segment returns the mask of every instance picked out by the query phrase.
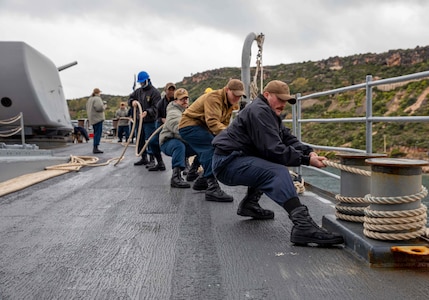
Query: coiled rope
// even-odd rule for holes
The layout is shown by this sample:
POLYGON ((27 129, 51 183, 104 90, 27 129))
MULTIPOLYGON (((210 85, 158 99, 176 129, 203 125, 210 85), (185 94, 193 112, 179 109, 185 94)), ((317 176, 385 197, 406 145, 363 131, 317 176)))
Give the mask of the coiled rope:
MULTIPOLYGON (((335 197, 340 203, 336 205, 336 217, 348 221, 363 223, 363 231, 364 235, 370 238, 381 240, 407 240, 419 237, 427 236, 429 230, 426 228, 427 216, 427 207, 421 203, 419 208, 410 210, 398 210, 394 211, 390 210, 374 210, 370 208, 370 204, 392 205, 416 202, 427 196, 428 192, 426 187, 422 186, 420 191, 415 194, 410 195, 391 197, 376 197, 368 194, 363 197, 344 197, 338 194, 335 197), (357 206, 351 206, 347 204, 357 204, 357 206)), ((324 160, 325 165, 333 167, 348 172, 365 176, 371 176, 371 172, 357 168, 347 166, 326 160, 324 160)))
POLYGON ((92 167, 96 167, 109 165, 112 162, 120 158, 113 158, 109 160, 104 163, 97 163, 99 159, 98 157, 86 156, 75 156, 71 155, 69 163, 55 165, 51 166, 45 167, 45 170, 37 172, 22 175, 17 177, 0 183, 0 197, 7 194, 20 190, 35 184, 51 178, 71 172, 75 172, 80 170, 83 166, 92 167))
MULTIPOLYGON (((337 194, 335 197, 335 199, 340 202, 335 206, 336 210, 335 216, 339 219, 346 220, 346 221, 362 223, 364 220, 364 210, 369 204, 364 197, 347 197, 337 194)), ((328 166, 336 168, 343 171, 369 177, 370 177, 372 172, 361 169, 353 167, 348 166, 327 160, 323 160, 324 164, 328 166)))
MULTIPOLYGON (((136 141, 135 154, 137 157, 142 155, 142 154, 147 148, 151 139, 162 130, 163 125, 162 125, 156 129, 146 141, 145 144, 139 152, 138 150, 143 123, 141 120, 139 123, 138 130, 136 138, 136 141)), ((132 119, 133 124, 130 135, 120 156, 118 160, 114 165, 115 166, 122 160, 129 145, 133 138, 133 137, 135 130, 137 108, 138 108, 140 116, 143 113, 141 105, 137 100, 137 107, 133 107, 133 121, 132 119)))

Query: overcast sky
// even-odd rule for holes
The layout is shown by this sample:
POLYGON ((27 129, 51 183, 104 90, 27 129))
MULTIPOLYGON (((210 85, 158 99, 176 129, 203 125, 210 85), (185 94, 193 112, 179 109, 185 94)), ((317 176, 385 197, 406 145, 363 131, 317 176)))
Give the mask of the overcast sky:
MULTIPOLYGON (((77 60, 78 65, 60 72, 60 76, 66 98, 70 99, 88 96, 96 86, 106 94, 127 95, 132 91, 133 76, 143 69, 149 73, 154 86, 163 87, 168 81, 177 82, 192 74, 224 67, 240 67, 243 42, 249 33, 263 33, 265 37, 263 56, 263 65, 274 65, 324 59, 331 57, 367 53, 379 53, 394 49, 406 49, 429 45, 429 0, 305 0, 299 1, 277 0, 182 0, 0 0, 0 41, 23 41, 49 58, 57 67, 77 60)), ((251 67, 255 65, 257 46, 253 43, 251 67)))

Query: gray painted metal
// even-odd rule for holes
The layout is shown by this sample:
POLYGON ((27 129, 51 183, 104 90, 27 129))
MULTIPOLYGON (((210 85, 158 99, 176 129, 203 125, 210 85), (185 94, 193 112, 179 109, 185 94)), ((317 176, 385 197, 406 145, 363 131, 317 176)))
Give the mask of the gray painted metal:
MULTIPOLYGON (((371 186, 371 181, 370 177, 341 170, 340 173, 340 192, 341 196, 348 197, 363 197, 371 192, 370 188, 371 186)), ((340 154, 336 155, 340 158, 340 163, 343 165, 363 170, 370 171, 372 167, 365 163, 366 159, 377 157, 385 157, 387 154, 373 154, 367 153, 365 154, 340 154)))
POLYGON ((68 130, 72 129, 70 116, 57 68, 51 60, 30 46, 23 42, 0 42, 0 120, 8 119, 23 113, 24 123, 26 127, 32 127, 36 126, 51 127, 68 130))
POLYGON ((243 98, 243 101, 249 102, 250 101, 254 99, 250 99, 250 85, 251 79, 250 68, 251 52, 251 48, 254 41, 255 41, 257 37, 256 33, 253 33, 253 32, 248 34, 243 45, 242 54, 241 75, 241 79, 244 84, 247 98, 243 98))
MULTIPOLYGON (((427 166, 429 162, 420 160, 400 159, 378 158, 373 158, 365 160, 371 167, 371 196, 376 197, 394 197, 414 195, 421 191, 422 181, 422 166, 427 166)), ((387 211, 393 211, 419 209, 422 200, 400 204, 393 204, 385 205, 372 203, 370 206, 372 210, 387 211)))

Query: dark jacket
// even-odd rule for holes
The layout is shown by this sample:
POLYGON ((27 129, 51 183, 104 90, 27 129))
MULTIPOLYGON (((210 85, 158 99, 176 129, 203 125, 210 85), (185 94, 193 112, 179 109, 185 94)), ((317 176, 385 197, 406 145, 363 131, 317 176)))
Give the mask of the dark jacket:
POLYGON ((163 118, 165 119, 167 115, 167 108, 168 104, 174 99, 169 100, 165 95, 158 103, 157 106, 157 119, 159 123, 159 124, 163 124, 162 119, 163 118))
MULTIPOLYGON (((156 88, 149 84, 145 89, 141 87, 135 90, 130 96, 128 102, 129 106, 132 107, 132 100, 138 100, 142 107, 142 111, 147 111, 147 116, 143 119, 143 123, 151 123, 156 121, 157 115, 157 105, 161 98, 161 94, 156 88)), ((137 118, 139 118, 139 112, 137 109, 137 118)))
POLYGON ((281 120, 271 108, 263 95, 259 95, 253 102, 240 111, 230 126, 217 135, 212 142, 215 147, 215 153, 228 154, 234 151, 241 151, 245 155, 259 157, 270 161, 276 163, 289 166, 309 165, 309 153, 313 151, 312 148, 302 143, 282 124, 281 120))

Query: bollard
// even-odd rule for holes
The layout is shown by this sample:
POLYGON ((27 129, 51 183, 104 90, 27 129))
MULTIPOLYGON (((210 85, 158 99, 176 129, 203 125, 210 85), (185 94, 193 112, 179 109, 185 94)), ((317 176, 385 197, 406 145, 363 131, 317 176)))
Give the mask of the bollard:
POLYGON ((336 216, 340 219, 353 222, 363 222, 364 214, 364 209, 370 204, 364 199, 365 195, 370 193, 370 177, 354 171, 355 168, 367 171, 370 171, 371 167, 365 163, 365 159, 374 158, 386 157, 386 154, 357 153, 349 154, 336 154, 340 159, 340 164, 347 167, 341 170, 340 177, 340 194, 335 197, 339 202, 336 206, 336 216))
POLYGON ((429 165, 427 161, 420 160, 381 158, 372 158, 365 161, 371 166, 371 193, 365 197, 371 205, 365 210, 364 227, 364 235, 373 239, 392 240, 406 240, 418 237, 426 232, 426 207, 420 202, 427 194, 426 188, 422 186, 422 166, 429 165))

